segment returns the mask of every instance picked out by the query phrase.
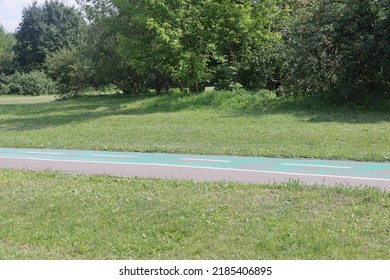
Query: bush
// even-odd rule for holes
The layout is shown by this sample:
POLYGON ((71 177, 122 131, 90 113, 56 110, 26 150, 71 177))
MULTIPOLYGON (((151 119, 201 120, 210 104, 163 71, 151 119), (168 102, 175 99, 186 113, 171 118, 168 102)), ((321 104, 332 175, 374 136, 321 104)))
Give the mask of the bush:
POLYGON ((69 49, 63 48, 47 57, 45 63, 48 73, 58 84, 58 92, 61 97, 71 97, 85 90, 93 85, 92 78, 92 67, 89 60, 84 57, 80 49, 72 48, 74 49, 69 49))
POLYGON ((52 94, 56 93, 56 83, 43 72, 41 71, 32 71, 28 73, 21 73, 17 72, 14 74, 8 77, 8 92, 5 94, 30 95, 38 96, 41 95, 52 94))
POLYGON ((7 94, 8 94, 9 90, 9 88, 7 76, 5 76, 1 74, 0 75, 0 95, 7 94))

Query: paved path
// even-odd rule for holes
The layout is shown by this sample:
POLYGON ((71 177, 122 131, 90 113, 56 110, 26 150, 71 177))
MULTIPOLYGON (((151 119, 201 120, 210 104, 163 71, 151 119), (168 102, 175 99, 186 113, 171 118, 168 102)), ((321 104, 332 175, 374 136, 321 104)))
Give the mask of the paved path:
POLYGON ((230 156, 217 156, 151 153, 119 152, 64 150, 30 149, 0 148, 0 168, 24 168, 32 170, 42 170, 49 169, 75 173, 106 174, 119 176, 188 179, 200 181, 233 181, 253 183, 262 183, 283 182, 291 180, 298 180, 311 184, 315 183, 331 185, 339 183, 346 183, 352 186, 375 186, 390 190, 390 163, 357 162, 343 161, 267 158, 230 156))

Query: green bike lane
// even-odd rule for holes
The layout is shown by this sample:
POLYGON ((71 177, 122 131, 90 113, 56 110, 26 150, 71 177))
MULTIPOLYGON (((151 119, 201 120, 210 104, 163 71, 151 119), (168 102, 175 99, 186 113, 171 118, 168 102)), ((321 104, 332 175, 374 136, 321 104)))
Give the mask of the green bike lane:
POLYGON ((77 173, 79 168, 81 173, 100 173, 113 175, 186 179, 202 180, 207 181, 220 180, 261 183, 268 182, 283 182, 291 179, 309 183, 323 183, 331 185, 338 183, 343 183, 355 186, 377 186, 386 189, 390 189, 390 163, 342 161, 334 160, 297 159, 253 157, 174 154, 127 152, 94 151, 78 150, 36 149, 0 148, 0 168, 23 168, 35 170, 51 169, 77 173))

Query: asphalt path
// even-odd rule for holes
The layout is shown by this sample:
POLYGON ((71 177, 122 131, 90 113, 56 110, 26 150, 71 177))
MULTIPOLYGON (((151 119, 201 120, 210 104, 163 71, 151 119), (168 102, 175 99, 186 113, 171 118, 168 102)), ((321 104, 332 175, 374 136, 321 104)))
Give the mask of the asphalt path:
POLYGON ((256 157, 222 156, 150 153, 96 151, 37 149, 0 148, 0 168, 27 169, 36 171, 49 169, 63 171, 68 173, 101 174, 120 176, 177 179, 187 179, 199 181, 232 181, 250 183, 265 183, 284 182, 295 180, 310 184, 317 184, 334 185, 339 183, 361 187, 367 186, 378 187, 385 190, 390 190, 390 163, 361 162, 345 161, 302 159, 266 158, 256 157))

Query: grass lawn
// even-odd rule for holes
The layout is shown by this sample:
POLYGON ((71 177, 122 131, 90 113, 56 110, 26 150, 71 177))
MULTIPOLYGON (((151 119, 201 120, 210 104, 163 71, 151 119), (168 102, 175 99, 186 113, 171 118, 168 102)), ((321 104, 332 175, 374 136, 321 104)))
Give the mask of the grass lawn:
POLYGON ((231 183, 201 183, 186 181, 174 181, 120 178, 104 176, 73 175, 51 172, 39 172, 0 170, 0 259, 223 259, 390 259, 390 193, 373 189, 331 188, 316 186, 307 187, 295 182, 278 185, 250 185, 231 183))
MULTIPOLYGON (((73 175, 51 172, 0 170, 0 259, 390 259, 390 193, 372 189, 331 188, 316 186, 304 186, 298 182, 276 185, 250 185, 231 183, 201 183, 186 181, 117 178, 106 176, 73 175)), ((133 98, 115 95, 105 96, 89 96, 58 102, 52 97, 20 97, 0 96, 0 147, 20 147, 187 153, 364 160, 375 161, 390 161, 390 111, 365 111, 331 107, 314 100, 280 100, 267 91, 257 93, 235 92, 211 92, 193 95, 152 96, 133 98)))
POLYGON ((216 154, 280 157, 340 159, 379 161, 388 161, 390 157, 390 111, 363 111, 325 106, 318 102, 285 100, 279 100, 267 92, 253 93, 208 92, 195 95, 154 96, 134 98, 119 96, 91 96, 65 101, 56 101, 51 97, 0 97, 0 147, 11 147, 58 148, 128 151, 216 154))

